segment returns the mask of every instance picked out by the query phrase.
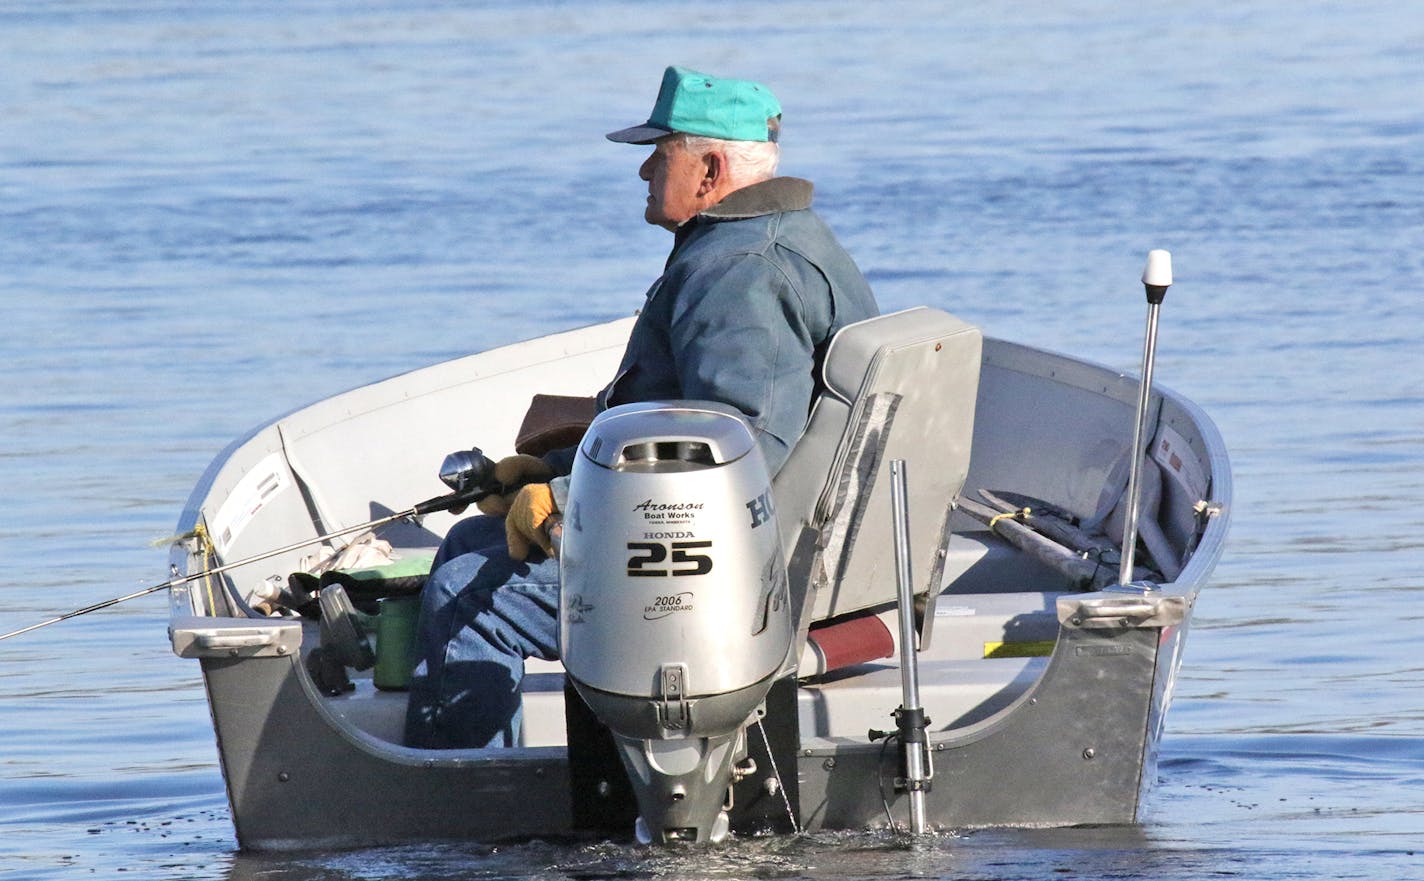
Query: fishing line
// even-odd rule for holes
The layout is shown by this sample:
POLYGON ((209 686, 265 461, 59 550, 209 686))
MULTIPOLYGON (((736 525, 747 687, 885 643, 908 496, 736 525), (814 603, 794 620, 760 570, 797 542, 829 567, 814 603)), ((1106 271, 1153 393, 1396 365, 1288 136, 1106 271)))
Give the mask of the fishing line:
POLYGON ((756 724, 760 732, 773 773, 778 785, 787 814, 791 822, 793 831, 799 834, 802 830, 795 815, 783 782, 766 732, 762 720, 758 717, 756 724))
POLYGON ((884 784, 884 769, 886 754, 891 740, 898 740, 899 735, 895 732, 890 732, 883 737, 879 757, 877 761, 877 785, 882 804, 891 832, 898 833, 900 828, 893 817, 884 784))

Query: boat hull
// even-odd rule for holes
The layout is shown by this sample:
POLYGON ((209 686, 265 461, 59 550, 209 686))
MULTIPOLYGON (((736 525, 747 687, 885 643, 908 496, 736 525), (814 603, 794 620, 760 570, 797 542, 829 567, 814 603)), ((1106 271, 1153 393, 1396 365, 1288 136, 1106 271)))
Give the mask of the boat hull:
POLYGON ((334 849, 440 839, 483 840, 570 833, 571 826, 565 751, 549 748, 433 754, 399 748, 346 729, 327 712, 295 658, 203 659, 202 664, 238 841, 246 850, 334 849))
MULTIPOLYGON (((211 658, 201 661, 238 839, 245 849, 264 850, 359 847, 431 840, 491 840, 575 834, 566 751, 556 747, 441 752, 408 750, 347 729, 327 711, 295 658, 211 658)), ((1179 631, 1143 628, 1121 633, 1067 628, 1039 684, 1009 712, 971 730, 931 736, 934 782, 926 803, 929 822, 947 828, 1135 823, 1151 769, 1152 730, 1165 709, 1158 686, 1179 631)), ((904 809, 889 783, 896 774, 896 753, 873 743, 807 738, 797 757, 800 825, 807 830, 868 828, 886 824, 883 780, 891 814, 903 820, 904 809)))

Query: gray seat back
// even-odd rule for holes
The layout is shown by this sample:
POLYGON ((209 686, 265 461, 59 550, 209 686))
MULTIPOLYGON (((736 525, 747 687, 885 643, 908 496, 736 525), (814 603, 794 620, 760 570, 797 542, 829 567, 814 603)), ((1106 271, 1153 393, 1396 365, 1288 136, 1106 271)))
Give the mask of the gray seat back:
POLYGON ((823 369, 824 391, 814 404, 807 427, 772 484, 795 603, 800 600, 802 637, 811 622, 894 601, 896 595, 894 549, 889 480, 890 460, 906 460, 912 572, 917 592, 938 593, 949 519, 968 472, 982 345, 980 330, 940 310, 918 307, 852 324, 838 333, 828 350, 823 369))

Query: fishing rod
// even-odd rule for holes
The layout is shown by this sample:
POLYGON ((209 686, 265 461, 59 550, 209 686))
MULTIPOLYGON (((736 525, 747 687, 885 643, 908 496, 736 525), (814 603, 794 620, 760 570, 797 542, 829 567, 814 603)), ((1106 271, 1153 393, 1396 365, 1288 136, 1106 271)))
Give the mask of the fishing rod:
POLYGON ((0 641, 128 601, 277 556, 334 538, 365 530, 372 529, 403 519, 415 519, 430 513, 464 507, 489 495, 506 492, 513 488, 494 480, 494 462, 484 455, 479 447, 448 454, 440 467, 439 478, 454 491, 421 502, 403 511, 270 550, 229 563, 177 578, 124 595, 93 604, 8 633, 0 634, 0 641))

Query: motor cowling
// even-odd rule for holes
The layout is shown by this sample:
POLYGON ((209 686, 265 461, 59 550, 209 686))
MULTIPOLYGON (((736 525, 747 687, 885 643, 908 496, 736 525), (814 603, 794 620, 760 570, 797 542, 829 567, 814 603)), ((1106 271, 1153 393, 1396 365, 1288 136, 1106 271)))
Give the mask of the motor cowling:
POLYGON ((706 402, 662 402, 620 406, 601 413, 584 435, 570 480, 561 550, 560 640, 565 670, 586 703, 613 734, 639 803, 639 837, 648 840, 719 840, 728 830, 723 806, 734 763, 745 754, 745 727, 759 716, 772 683, 785 664, 795 631, 767 470, 749 425, 734 409, 706 402))

